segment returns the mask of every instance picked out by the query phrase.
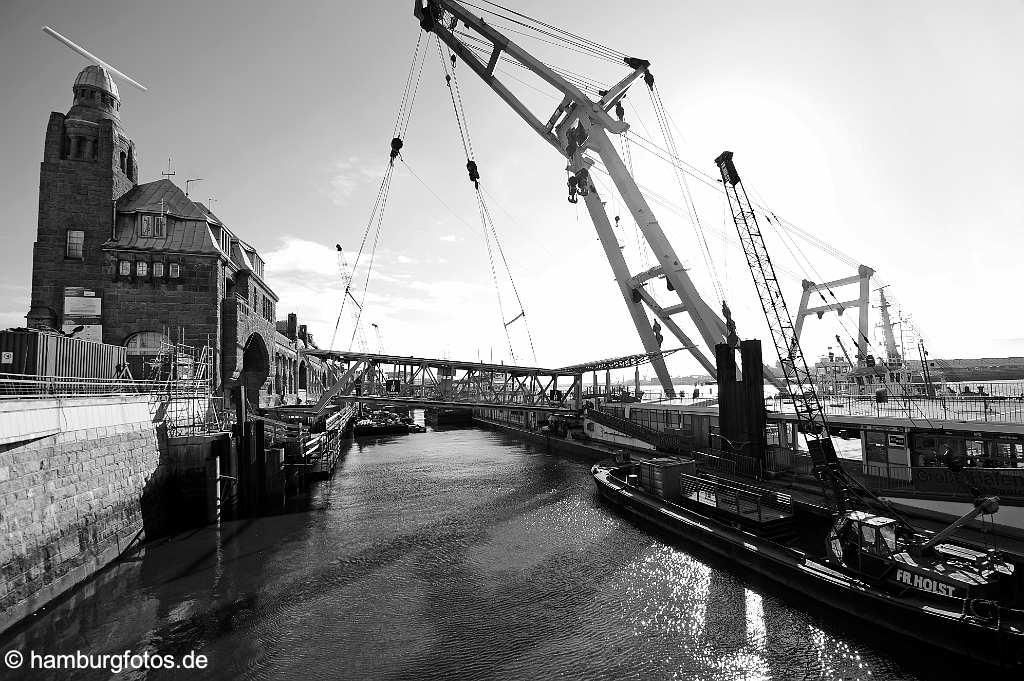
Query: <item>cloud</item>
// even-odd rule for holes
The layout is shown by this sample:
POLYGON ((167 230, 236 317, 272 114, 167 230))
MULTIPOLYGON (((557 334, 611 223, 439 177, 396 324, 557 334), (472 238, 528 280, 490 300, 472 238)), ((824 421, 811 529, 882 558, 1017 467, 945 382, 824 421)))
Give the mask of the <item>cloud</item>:
POLYGON ((345 160, 337 161, 331 166, 329 182, 331 189, 331 199, 337 205, 347 205, 353 194, 359 189, 371 182, 379 181, 383 174, 383 170, 375 167, 369 168, 361 165, 359 157, 353 156, 345 160))
POLYGON ((447 234, 449 235, 444 235, 438 238, 440 241, 449 242, 455 242, 459 239, 453 234, 447 234))
POLYGON ((267 265, 268 278, 290 272, 298 272, 336 278, 338 274, 336 248, 332 246, 294 237, 284 237, 282 245, 277 249, 264 254, 267 265))
POLYGON ((399 254, 395 260, 400 264, 414 264, 420 262, 413 258, 403 255, 399 254))

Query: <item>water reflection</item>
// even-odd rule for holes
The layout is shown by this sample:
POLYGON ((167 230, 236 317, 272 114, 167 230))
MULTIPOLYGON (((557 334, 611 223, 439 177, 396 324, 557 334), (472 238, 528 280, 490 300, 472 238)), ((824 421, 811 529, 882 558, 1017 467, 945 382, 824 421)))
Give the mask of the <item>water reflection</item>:
MULTIPOLYGON (((867 645, 843 642, 847 634, 790 603, 791 595, 754 584, 725 565, 625 519, 597 501, 588 462, 554 457, 490 432, 455 430, 361 443, 351 449, 335 477, 319 486, 297 513, 223 524, 148 547, 138 558, 118 564, 69 599, 42 614, 0 647, 65 652, 143 652, 181 655, 195 648, 211 658, 208 671, 162 671, 117 678, 260 679, 474 678, 661 679, 918 678, 867 645)), ((65 678, 61 673, 26 675, 4 678, 65 678)), ((79 678, 109 678, 109 672, 80 673, 79 678)))

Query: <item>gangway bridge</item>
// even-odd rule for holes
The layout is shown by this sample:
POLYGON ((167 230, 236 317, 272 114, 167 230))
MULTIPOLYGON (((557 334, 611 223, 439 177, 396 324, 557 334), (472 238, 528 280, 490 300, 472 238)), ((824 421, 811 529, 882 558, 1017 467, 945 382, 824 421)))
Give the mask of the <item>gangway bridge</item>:
POLYGON ((476 406, 520 406, 546 412, 573 412, 581 408, 582 372, 577 368, 556 369, 478 362, 330 350, 310 350, 305 353, 343 366, 338 379, 320 398, 318 402, 307 406, 311 412, 319 412, 334 404, 356 401, 369 404, 405 405, 415 407, 470 408, 476 406))
POLYGON ((553 369, 503 364, 333 350, 307 350, 304 354, 317 357, 338 367, 338 378, 322 395, 317 402, 290 408, 292 412, 320 413, 339 404, 357 402, 369 404, 403 405, 424 408, 518 407, 545 412, 578 412, 584 407, 583 374, 594 372, 595 386, 597 372, 643 365, 679 349, 629 355, 553 369))

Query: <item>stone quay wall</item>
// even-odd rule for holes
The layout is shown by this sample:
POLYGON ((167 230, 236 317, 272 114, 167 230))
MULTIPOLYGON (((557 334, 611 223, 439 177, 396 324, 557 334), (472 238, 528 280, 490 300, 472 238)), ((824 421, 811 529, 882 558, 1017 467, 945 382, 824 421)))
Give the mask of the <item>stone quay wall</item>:
POLYGON ((24 400, 24 409, 10 401, 0 405, 0 460, 0 631, 3 631, 78 584, 120 555, 143 531, 142 499, 148 484, 153 484, 160 459, 160 442, 144 399, 133 398, 81 398, 56 402, 24 400), (53 411, 58 418, 56 428, 48 424, 53 411), (17 429, 29 437, 18 440, 17 429))

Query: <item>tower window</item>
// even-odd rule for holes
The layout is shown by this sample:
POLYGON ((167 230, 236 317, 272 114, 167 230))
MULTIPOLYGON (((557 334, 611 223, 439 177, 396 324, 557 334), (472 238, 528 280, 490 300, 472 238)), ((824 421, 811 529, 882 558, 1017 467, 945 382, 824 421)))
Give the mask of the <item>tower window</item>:
POLYGON ((153 276, 156 278, 162 278, 164 275, 164 264, 161 262, 153 262, 153 276))
POLYGON ((180 267, 178 263, 169 263, 169 278, 179 278, 180 274, 180 267))
POLYGON ((141 237, 148 238, 153 236, 153 216, 149 215, 140 215, 140 229, 139 236, 141 237))
POLYGON ((162 216, 154 216, 153 221, 153 238, 161 238, 166 236, 166 217, 161 215, 162 216))
POLYGON ((144 277, 148 275, 148 262, 140 260, 136 262, 136 275, 139 277, 144 277))
POLYGON ((122 260, 119 264, 119 274, 122 276, 131 276, 131 261, 126 260, 122 260))
POLYGON ((67 230, 66 239, 66 258, 75 259, 83 259, 84 241, 84 231, 80 230, 67 230))
POLYGON ((126 172, 127 170, 126 162, 127 158, 125 152, 120 152, 120 167, 122 172, 126 172))

